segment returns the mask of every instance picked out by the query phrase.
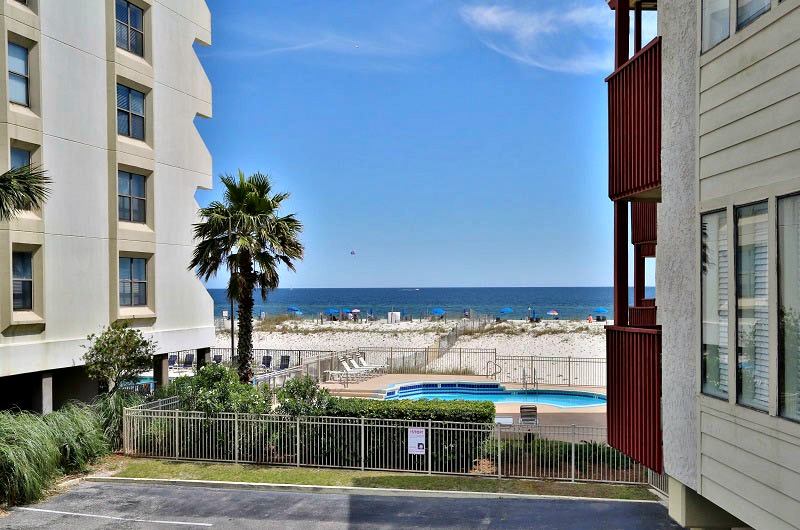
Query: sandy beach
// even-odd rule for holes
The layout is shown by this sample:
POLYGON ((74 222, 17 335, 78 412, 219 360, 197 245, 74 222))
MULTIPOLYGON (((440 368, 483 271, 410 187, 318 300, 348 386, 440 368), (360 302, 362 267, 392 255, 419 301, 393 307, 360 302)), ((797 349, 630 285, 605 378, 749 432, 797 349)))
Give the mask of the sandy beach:
MULTIPOLYGON (((459 321, 421 321, 389 323, 385 320, 358 323, 343 321, 321 323, 313 320, 287 320, 282 322, 256 322, 253 340, 255 348, 327 350, 342 350, 360 347, 394 347, 419 348, 432 346, 456 325, 459 321)), ((542 356, 605 358, 605 323, 589 323, 585 321, 545 321, 535 324, 520 320, 489 324, 486 328, 460 337, 453 347, 460 348, 488 348, 497 350, 498 355, 542 356)), ((228 347, 230 343, 229 331, 217 331, 216 342, 218 347, 228 347)))

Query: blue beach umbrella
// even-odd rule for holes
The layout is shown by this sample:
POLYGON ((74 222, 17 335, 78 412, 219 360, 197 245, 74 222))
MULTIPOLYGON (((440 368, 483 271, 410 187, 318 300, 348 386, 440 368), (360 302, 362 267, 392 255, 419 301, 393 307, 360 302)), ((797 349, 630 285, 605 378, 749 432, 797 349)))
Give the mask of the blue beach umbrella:
POLYGON ((603 307, 599 307, 594 309, 594 313, 608 313, 608 309, 607 309, 603 307))
POLYGON ((298 312, 301 310, 296 306, 290 306, 285 310, 292 312, 298 312))
POLYGON ((294 313, 297 315, 303 315, 303 312, 299 310, 294 313))
POLYGON ((430 313, 434 315, 444 315, 445 313, 446 312, 442 309, 440 308, 435 308, 431 310, 430 313))
POLYGON ((339 310, 337 309, 329 308, 325 310, 324 313, 329 315, 332 314, 338 314, 339 312, 339 310))
POLYGON ((505 307, 505 308, 500 309, 499 313, 501 314, 505 314, 512 313, 513 311, 513 309, 509 307, 505 307))
POLYGON ((345 313, 351 313, 351 311, 352 310, 344 308, 346 309, 342 309, 342 312, 345 313))

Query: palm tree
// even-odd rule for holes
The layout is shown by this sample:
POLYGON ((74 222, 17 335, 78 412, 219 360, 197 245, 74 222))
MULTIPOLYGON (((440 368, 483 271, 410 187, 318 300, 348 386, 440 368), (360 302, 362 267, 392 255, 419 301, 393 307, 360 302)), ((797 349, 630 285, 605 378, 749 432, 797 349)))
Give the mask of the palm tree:
POLYGON ((10 169, 0 175, 0 221, 7 221, 13 218, 20 212, 39 208, 45 201, 49 194, 48 184, 52 181, 45 175, 45 171, 30 165, 10 169))
POLYGON ((240 169, 237 178, 230 175, 221 176, 224 192, 223 202, 215 201, 199 211, 202 221, 194 225, 194 237, 197 242, 190 265, 199 277, 207 281, 225 264, 231 273, 227 291, 230 298, 237 300, 239 309, 238 322, 239 333, 237 351, 239 377, 242 382, 251 382, 253 361, 252 330, 253 292, 256 287, 260 289, 262 299, 279 285, 278 267, 282 264, 294 272, 295 261, 303 258, 304 248, 298 237, 303 227, 294 214, 279 216, 283 201, 290 197, 288 193, 273 193, 271 178, 258 172, 246 178, 240 169))

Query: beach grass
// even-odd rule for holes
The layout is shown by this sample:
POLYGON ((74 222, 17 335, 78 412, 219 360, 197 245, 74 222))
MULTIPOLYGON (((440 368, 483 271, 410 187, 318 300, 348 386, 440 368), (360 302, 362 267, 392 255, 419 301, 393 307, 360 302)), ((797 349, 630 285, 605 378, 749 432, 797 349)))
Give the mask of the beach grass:
POLYGON ((658 499, 649 490, 642 486, 507 479, 461 476, 431 475, 370 471, 286 467, 225 464, 191 463, 161 460, 139 459, 125 459, 114 476, 129 478, 152 478, 282 484, 338 486, 446 491, 459 491, 588 497, 608 499, 651 500, 658 499))

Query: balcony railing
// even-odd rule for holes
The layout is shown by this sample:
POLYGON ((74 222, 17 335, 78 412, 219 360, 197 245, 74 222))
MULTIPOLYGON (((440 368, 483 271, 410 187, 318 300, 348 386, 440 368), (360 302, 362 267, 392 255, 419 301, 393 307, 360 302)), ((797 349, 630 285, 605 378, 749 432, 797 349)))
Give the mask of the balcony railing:
POLYGON ((661 40, 658 36, 607 78, 609 105, 609 197, 613 200, 626 199, 641 200, 645 199, 656 200, 660 198, 661 175, 660 168, 661 128, 661 40))
POLYGON ((631 243, 635 245, 640 244, 651 244, 656 242, 657 238, 657 203, 653 202, 633 202, 631 205, 631 243))
POLYGON ((608 403, 607 408, 608 438, 609 444, 658 473, 663 472, 663 464, 660 399, 661 395, 661 330, 656 328, 642 328, 609 326, 607 330, 607 393, 608 403))
POLYGON ((648 307, 646 306, 630 306, 628 314, 628 322, 630 326, 639 327, 652 327, 656 326, 656 322, 657 308, 653 306, 648 307))

